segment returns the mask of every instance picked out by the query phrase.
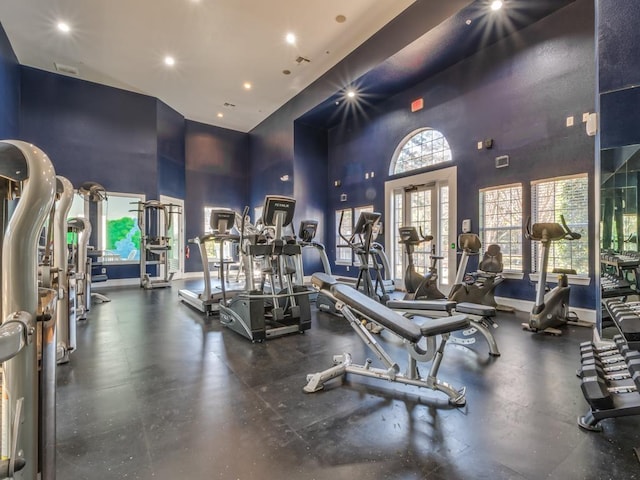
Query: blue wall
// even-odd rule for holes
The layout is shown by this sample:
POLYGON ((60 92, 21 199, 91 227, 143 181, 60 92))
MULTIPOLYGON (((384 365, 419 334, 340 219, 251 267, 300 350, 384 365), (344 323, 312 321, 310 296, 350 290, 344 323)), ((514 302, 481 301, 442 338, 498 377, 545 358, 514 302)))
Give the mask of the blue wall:
MULTIPOLYGON (((328 206, 327 200, 328 162, 328 133, 326 129, 310 126, 297 121, 294 125, 294 155, 295 159, 293 176, 294 188, 293 195, 297 202, 294 227, 297 233, 300 221, 310 219, 319 221, 316 241, 322 243, 326 241, 327 210, 328 206)), ((303 252, 304 270, 307 274, 323 270, 318 253, 312 249, 305 249, 303 252)))
POLYGON ((156 99, 146 96, 27 67, 21 67, 21 110, 20 135, 22 139, 36 144, 50 156, 58 174, 66 176, 76 187, 83 182, 90 180, 99 182, 109 191, 145 194, 149 199, 157 198, 158 182, 156 122, 156 99))
POLYGON ((640 87, 640 44, 638 30, 638 22, 640 22, 640 11, 637 0, 598 0, 598 45, 601 141, 601 148, 609 148, 640 143, 640 87))
MULTIPOLYGON (((590 0, 580 0, 550 16, 384 102, 371 110, 333 128, 329 135, 329 211, 372 203, 377 211, 384 212, 384 183, 388 178, 389 165, 395 149, 404 137, 417 128, 428 126, 443 132, 450 144, 458 170, 458 219, 470 218, 476 232, 478 224, 478 192, 481 188, 518 182, 524 183, 525 217, 530 214, 529 182, 537 179, 586 172, 590 177, 591 219, 593 214, 594 139, 586 135, 581 119, 582 112, 594 112, 595 65, 594 60, 594 8, 590 0), (494 157, 505 154, 510 156, 511 167, 495 170, 494 157), (478 152, 476 142, 485 138, 494 138, 495 148, 478 152), (410 101, 424 97, 425 109, 412 114, 409 109, 410 101), (567 115, 576 115, 577 125, 571 129, 564 126, 567 115), (364 180, 365 172, 376 172, 373 180, 364 180), (342 180, 342 189, 332 188, 335 179, 342 180), (347 193, 349 202, 339 202, 340 193, 347 193)), ((534 300, 534 290, 528 281, 509 280, 497 291, 498 295, 534 300)), ((591 308, 595 306, 594 283, 589 287, 577 287, 572 293, 572 305, 591 308)), ((335 259, 335 247, 329 243, 329 257, 335 259)), ((329 238, 334 238, 334 225, 329 223, 329 238)), ((529 244, 525 243, 523 252, 530 252, 529 244)), ((594 237, 594 228, 590 226, 590 239, 594 237)), ((345 269, 336 267, 337 273, 346 273, 345 269)), ((592 252, 590 262, 592 273, 594 264, 592 252)), ((595 244, 590 241, 590 251, 594 252, 595 244)), ((531 271, 527 263, 524 271, 531 271)))
POLYGON ((157 100, 157 117, 156 122, 158 173, 158 194, 185 199, 185 121, 183 116, 162 102, 157 100))
MULTIPOLYGON (((417 1, 370 38, 336 66, 305 89, 250 132, 250 200, 252 208, 262 204, 265 194, 276 194, 289 195, 302 193, 302 188, 295 187, 289 182, 280 182, 280 176, 295 173, 293 183, 299 182, 304 186, 318 183, 318 171, 314 168, 299 167, 306 160, 306 153, 299 155, 298 152, 311 152, 318 144, 315 134, 308 136, 305 132, 299 137, 293 122, 336 93, 336 86, 348 84, 357 79, 454 14, 468 4, 469 0, 449 0, 437 3, 417 1), (305 146, 308 138, 309 144, 305 146)), ((326 204, 322 196, 311 196, 307 202, 299 201, 309 212, 326 211, 326 204)), ((316 237, 319 242, 326 242, 326 228, 316 237)), ((296 223, 303 218, 296 212, 296 223)), ((324 218, 319 218, 320 223, 324 223, 324 218)), ((325 170, 321 175, 326 178, 325 170)))
POLYGON ((0 139, 17 139, 19 132, 19 113, 20 91, 20 68, 15 54, 10 44, 2 25, 0 23, 0 100, 0 139))
MULTIPOLYGON (((21 67, 21 83, 20 138, 40 146, 51 158, 58 174, 64 175, 76 186, 88 180, 100 182, 108 191, 144 194, 147 199, 156 199, 162 194, 185 199, 186 238, 202 234, 203 207, 207 205, 227 206, 241 210, 248 201, 248 134, 186 121, 183 116, 155 98, 31 68, 21 67)), ((138 277, 138 266, 108 266, 109 278, 138 277)), ((187 263, 186 271, 202 270, 196 253, 187 263)))
MULTIPOLYGON (((76 188, 85 181, 95 181, 103 185, 107 191, 143 194, 150 200, 158 197, 158 176, 156 118, 156 99, 146 96, 81 80, 26 67, 21 67, 21 94, 20 137, 39 146, 49 155, 58 174, 67 177, 76 188)), ((138 276, 138 267, 134 265, 114 265, 107 268, 108 278, 126 278, 138 276)), ((97 245, 95 228, 92 233, 91 244, 97 245)))
MULTIPOLYGON (((214 206, 231 208, 240 213, 247 204, 249 197, 249 138, 248 134, 187 120, 185 131, 186 187, 187 193, 185 203, 186 227, 185 233, 187 240, 203 234, 204 206, 214 206)), ((196 249, 191 246, 191 254, 185 265, 185 271, 202 271, 202 265, 200 256, 196 249)))

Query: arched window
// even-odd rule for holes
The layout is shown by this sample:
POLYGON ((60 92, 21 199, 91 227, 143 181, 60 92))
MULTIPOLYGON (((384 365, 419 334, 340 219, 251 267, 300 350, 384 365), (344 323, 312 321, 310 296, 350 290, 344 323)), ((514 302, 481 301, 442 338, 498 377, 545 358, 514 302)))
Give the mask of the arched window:
POLYGON ((452 153, 449 145, 446 139, 442 133, 431 128, 423 128, 411 133, 400 143, 394 154, 390 167, 389 174, 394 175, 424 168, 433 165, 452 161, 452 153))

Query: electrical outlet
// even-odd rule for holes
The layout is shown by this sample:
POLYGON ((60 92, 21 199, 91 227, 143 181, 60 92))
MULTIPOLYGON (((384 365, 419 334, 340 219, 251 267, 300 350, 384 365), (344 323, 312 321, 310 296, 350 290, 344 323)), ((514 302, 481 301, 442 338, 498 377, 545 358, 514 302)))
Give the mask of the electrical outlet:
POLYGON ((566 119, 566 126, 568 127, 572 127, 574 124, 574 117, 572 116, 568 116, 566 119))
POLYGON ((482 150, 483 148, 483 142, 481 141, 480 140, 477 144, 477 148, 478 150, 482 150))

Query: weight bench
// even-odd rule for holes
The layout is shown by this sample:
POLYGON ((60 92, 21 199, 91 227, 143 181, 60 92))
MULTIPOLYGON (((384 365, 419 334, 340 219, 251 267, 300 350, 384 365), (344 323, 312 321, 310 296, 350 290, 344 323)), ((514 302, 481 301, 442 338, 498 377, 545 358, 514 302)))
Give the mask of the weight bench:
POLYGON ((466 405, 465 388, 457 389, 437 378, 437 374, 442 360, 447 340, 451 331, 469 327, 469 321, 465 314, 434 319, 416 317, 412 320, 405 317, 370 298, 352 287, 338 283, 336 279, 327 274, 315 273, 312 277, 312 285, 336 302, 336 309, 347 319, 354 330, 385 368, 371 367, 372 360, 367 359, 364 365, 353 365, 351 355, 347 353, 333 356, 334 366, 320 372, 307 375, 307 385, 302 389, 309 394, 323 389, 325 382, 349 373, 432 389, 445 393, 449 398, 449 404, 458 407, 466 405), (379 325, 402 339, 408 352, 408 363, 406 373, 402 374, 398 363, 394 361, 360 321, 362 317, 379 325), (427 378, 421 378, 418 371, 417 362, 427 362, 433 361, 427 378), (436 350, 436 335, 442 336, 440 343, 436 350), (425 320, 421 326, 413 320, 425 320), (426 344, 424 348, 420 345, 424 339, 426 344))
MULTIPOLYGON (((477 330, 486 340, 489 347, 489 354, 496 357, 501 355, 496 341, 489 327, 498 328, 497 324, 493 319, 496 315, 496 308, 480 304, 465 302, 457 303, 454 301, 444 299, 442 300, 389 300, 385 305, 391 309, 401 311, 406 314, 412 314, 422 316, 429 312, 446 312, 447 315, 451 315, 454 310, 459 314, 465 314, 470 315, 469 322, 472 328, 463 332, 466 337, 473 335, 477 330)), ((451 337, 451 342, 465 345, 469 345, 475 343, 475 338, 465 338, 451 337)))

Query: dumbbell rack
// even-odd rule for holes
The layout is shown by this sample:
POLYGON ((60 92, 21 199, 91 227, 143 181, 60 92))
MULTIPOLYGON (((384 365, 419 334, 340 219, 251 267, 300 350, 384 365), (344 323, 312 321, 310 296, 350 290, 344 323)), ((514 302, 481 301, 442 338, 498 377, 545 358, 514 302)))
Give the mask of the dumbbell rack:
POLYGON ((614 275, 609 273, 605 273, 601 275, 601 280, 602 298, 604 299, 625 297, 639 293, 632 287, 630 282, 614 275))
POLYGON ((581 344, 581 367, 577 373, 581 378, 581 389, 586 400, 591 407, 589 412, 578 419, 578 425, 586 430, 595 431, 602 430, 598 423, 603 419, 623 416, 640 415, 640 407, 640 346, 640 302, 627 303, 614 299, 604 301, 606 309, 621 333, 611 341, 599 343, 585 342, 581 344))

